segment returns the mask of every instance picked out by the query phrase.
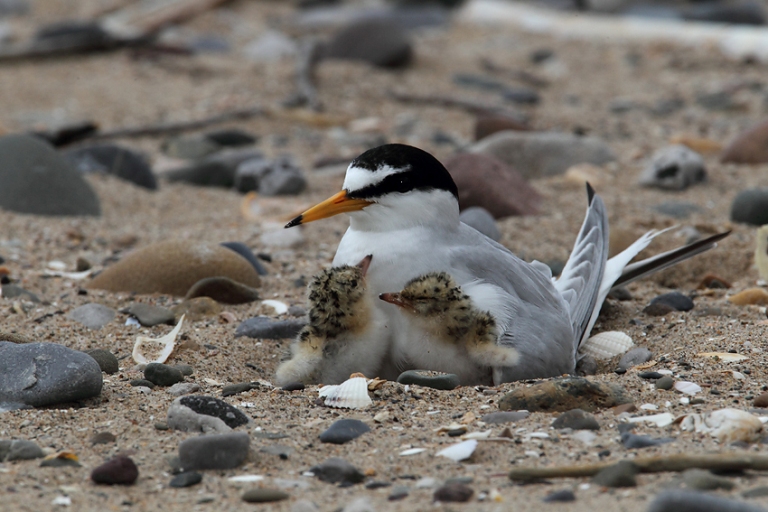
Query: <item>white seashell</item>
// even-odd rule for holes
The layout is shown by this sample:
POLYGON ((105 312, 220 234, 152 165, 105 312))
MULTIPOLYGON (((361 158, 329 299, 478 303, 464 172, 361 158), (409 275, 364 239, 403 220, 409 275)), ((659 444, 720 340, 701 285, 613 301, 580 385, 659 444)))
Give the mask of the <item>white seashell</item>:
POLYGON ((681 397, 679 401, 681 404, 686 405, 690 404, 690 399, 687 397, 681 397))
POLYGON ((570 436, 570 438, 580 441, 586 445, 591 446, 594 442, 598 435, 594 432, 589 430, 579 430, 574 432, 570 436))
POLYGON ((470 439, 453 445, 437 452, 436 456, 443 456, 457 462, 467 459, 473 454, 477 447, 478 441, 474 439, 470 439))
POLYGON ((648 404, 642 404, 639 408, 642 410, 658 410, 658 406, 654 404, 646 403, 648 404))
POLYGON ((423 452, 427 450, 424 448, 412 448, 403 451, 398 454, 401 456, 408 456, 418 454, 423 452))
POLYGON ((228 481, 234 483, 249 483, 261 481, 265 479, 265 477, 261 475, 239 475, 228 478, 228 481))
POLYGON ((269 300, 262 300, 262 304, 270 307, 274 309, 275 313, 279 315, 288 312, 288 306, 283 302, 275 300, 267 299, 269 300))
POLYGON ((632 339, 626 333, 618 331, 609 331, 596 334, 583 342, 579 348, 580 354, 589 355, 596 359, 609 359, 626 352, 630 347, 634 346, 632 339))
POLYGON ((687 415, 682 417, 680 424, 681 430, 693 430, 697 432, 708 433, 717 439, 722 443, 729 444, 736 441, 755 442, 761 437, 763 430, 763 423, 759 418, 745 411, 730 408, 726 408, 708 413, 687 415))
POLYGON ((56 506, 60 506, 67 507, 71 505, 72 503, 71 498, 68 496, 58 495, 60 496, 57 496, 52 500, 51 505, 56 506))
POLYGON ((492 430, 488 429, 490 430, 484 431, 471 432, 461 436, 462 439, 469 440, 489 439, 492 431, 492 430))
POLYGON ((164 363, 168 358, 172 352, 175 346, 175 340, 181 328, 185 315, 182 315, 176 327, 166 335, 156 339, 151 338, 144 336, 138 336, 133 348, 132 355, 135 362, 140 364, 157 363, 164 363), (162 346, 161 351, 155 358, 149 359, 145 352, 145 345, 162 346))
POLYGON ((673 375, 673 373, 671 370, 665 369, 661 369, 657 370, 657 373, 664 375, 673 375))
POLYGON ((224 385, 220 382, 214 379, 210 378, 204 378, 203 381, 207 384, 213 386, 221 386, 224 385))
POLYGON ((539 458, 540 456, 539 452, 538 452, 534 450, 528 450, 524 452, 526 456, 533 458, 539 458))
POLYGON ((63 277, 69 279, 76 280, 80 280, 84 279, 92 274, 93 269, 80 272, 67 272, 55 270, 45 270, 43 274, 47 276, 58 277, 63 277))
POLYGON ((354 377, 338 385, 324 386, 319 389, 319 395, 325 398, 324 404, 331 407, 340 408, 357 409, 366 407, 373 404, 368 394, 367 379, 360 377, 354 377))
POLYGON ((689 395, 694 395, 699 392, 703 389, 698 385, 692 382, 686 381, 679 381, 674 384, 674 389, 682 393, 689 395))
POLYGON ((740 354, 729 353, 713 352, 706 352, 704 353, 698 353, 697 356, 702 357, 706 357, 714 359, 717 359, 721 362, 737 362, 742 361, 748 359, 748 357, 740 354))
POLYGON ((533 432, 525 435, 525 440, 527 441, 533 439, 549 439, 550 437, 547 433, 543 432, 533 432))
POLYGON ((658 427, 662 428, 669 425, 673 423, 675 418, 671 413, 663 413, 659 414, 646 416, 640 416, 632 417, 628 418, 628 422, 635 423, 653 423, 658 427))
POLYGON ((47 267, 52 270, 57 271, 62 271, 66 270, 66 264, 63 262, 59 260, 54 260, 47 263, 47 267))
POLYGON ((139 321, 134 317, 128 317, 125 323, 126 326, 135 327, 141 327, 141 325, 139 321))

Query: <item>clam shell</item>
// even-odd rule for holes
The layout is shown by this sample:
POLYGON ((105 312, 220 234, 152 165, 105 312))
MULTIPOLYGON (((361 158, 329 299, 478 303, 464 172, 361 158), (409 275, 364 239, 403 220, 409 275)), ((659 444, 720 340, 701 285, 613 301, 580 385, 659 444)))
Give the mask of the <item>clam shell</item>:
POLYGON ((748 359, 748 357, 740 354, 731 353, 711 352, 707 352, 703 353, 698 353, 697 356, 702 357, 706 357, 718 360, 722 362, 737 362, 742 361, 748 359))
POLYGON ((618 331, 610 331, 597 334, 589 338, 580 345, 579 350, 582 354, 591 356, 596 359, 609 359, 626 352, 630 347, 634 346, 632 339, 626 333, 618 331))
POLYGON ((182 326, 185 315, 182 315, 176 327, 169 333, 159 338, 155 339, 144 336, 138 336, 133 348, 132 355, 135 362, 140 364, 157 363, 164 363, 168 358, 172 352, 175 346, 175 340, 182 326), (152 359, 149 359, 150 355, 148 350, 149 346, 162 347, 158 355, 152 359))
POLYGON ((470 439, 450 446, 436 453, 436 456, 443 456, 457 462, 467 459, 473 454, 477 447, 478 441, 474 439, 470 439))
POLYGON ((357 409, 366 407, 373 404, 368 394, 367 382, 365 378, 355 377, 347 380, 339 385, 334 385, 324 386, 319 389, 319 395, 325 398, 324 404, 331 407, 340 408, 357 409))

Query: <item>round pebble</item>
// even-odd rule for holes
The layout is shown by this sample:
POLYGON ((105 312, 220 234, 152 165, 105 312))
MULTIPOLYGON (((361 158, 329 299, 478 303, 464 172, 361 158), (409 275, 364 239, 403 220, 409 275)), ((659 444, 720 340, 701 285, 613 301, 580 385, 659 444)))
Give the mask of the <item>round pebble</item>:
POLYGON ((341 419, 336 421, 326 430, 320 434, 319 438, 323 443, 344 444, 357 438, 365 433, 370 432, 370 428, 362 421, 354 419, 341 419))
POLYGON ((556 429, 570 428, 574 430, 599 430, 600 426, 594 416, 580 409, 574 409, 565 412, 559 416, 553 421, 552 426, 556 429))
POLYGON ((397 379, 398 383, 406 385, 417 385, 440 390, 450 390, 454 389, 460 385, 460 381, 457 375, 453 374, 441 373, 422 370, 409 370, 400 374, 397 379))
POLYGON ((93 349, 84 352, 92 357, 96 361, 103 372, 109 374, 116 374, 119 370, 119 366, 117 358, 110 351, 103 349, 93 349))
POLYGON ((670 375, 666 375, 658 379, 655 383, 655 389, 668 390, 672 389, 674 384, 674 380, 670 375))
POLYGON ((242 496, 242 500, 251 503, 264 503, 280 501, 287 499, 291 496, 281 490, 265 488, 256 488, 246 491, 242 496))
POLYGON ((433 501, 440 502, 466 502, 470 500, 474 493, 473 489, 462 483, 454 483, 450 484, 444 485, 433 492, 433 501))
POLYGON ((174 476, 169 483, 169 487, 181 488, 193 486, 198 484, 202 482, 203 476, 202 474, 194 471, 187 471, 174 476))
POLYGON ((182 381, 184 377, 179 370, 167 365, 160 363, 148 363, 144 371, 144 375, 147 380, 159 386, 167 387, 182 381))
POLYGON ((118 456, 93 469, 91 476, 91 480, 97 484, 118 485, 132 485, 138 478, 139 472, 137 467, 133 460, 126 456, 118 456))

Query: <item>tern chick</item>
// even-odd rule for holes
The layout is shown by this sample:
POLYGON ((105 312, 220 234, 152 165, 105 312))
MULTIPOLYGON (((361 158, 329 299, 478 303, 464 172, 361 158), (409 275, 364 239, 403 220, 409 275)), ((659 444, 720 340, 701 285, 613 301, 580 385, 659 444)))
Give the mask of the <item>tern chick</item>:
POLYGON ((513 347, 496 345, 501 333, 491 312, 480 310, 447 272, 434 272, 415 278, 408 282, 399 293, 381 293, 379 298, 397 306, 411 316, 418 327, 418 332, 424 332, 444 344, 431 355, 432 370, 458 374, 463 383, 473 384, 478 382, 491 383, 494 379, 492 373, 500 373, 502 367, 515 365, 519 359, 519 353, 513 347))
POLYGON ((389 347, 381 333, 386 332, 383 323, 383 316, 372 307, 373 300, 366 292, 365 278, 372 256, 368 255, 356 266, 345 265, 326 269, 314 276, 308 287, 309 322, 298 335, 291 347, 291 359, 282 363, 277 369, 276 379, 279 386, 294 382, 301 382, 307 384, 338 384, 347 379, 351 373, 359 372, 371 377, 375 376, 383 358, 389 347))

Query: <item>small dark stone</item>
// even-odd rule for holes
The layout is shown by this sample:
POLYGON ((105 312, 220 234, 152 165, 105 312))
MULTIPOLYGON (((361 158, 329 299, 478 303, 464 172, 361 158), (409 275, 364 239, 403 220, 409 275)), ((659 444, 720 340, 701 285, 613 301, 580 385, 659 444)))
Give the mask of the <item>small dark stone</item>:
POLYGON ((144 371, 145 378, 156 385, 164 387, 171 386, 183 380, 184 376, 179 370, 167 365, 160 363, 148 363, 144 371))
POLYGON ((693 468, 687 470, 682 473, 682 479, 687 488, 699 490, 732 490, 735 486, 734 482, 726 478, 720 477, 707 470, 693 468))
POLYGON ((562 489, 564 490, 555 491, 547 495, 543 500, 543 501, 548 503, 553 502, 571 502, 576 500, 576 497, 573 491, 569 489, 562 489))
POLYGON ((242 130, 234 128, 211 131, 205 134, 205 137, 213 141, 221 146, 230 147, 235 147, 251 145, 255 144, 257 141, 257 137, 242 130))
POLYGON ((208 297, 218 302, 228 304, 243 304, 253 302, 259 299, 258 291, 255 289, 226 277, 220 276, 215 276, 202 279, 193 284, 186 294, 185 299, 187 300, 199 297, 208 297))
POLYGON ((341 458, 333 457, 316 466, 313 466, 309 471, 313 473, 319 480, 331 483, 343 483, 354 484, 361 483, 365 478, 364 474, 358 470, 348 462, 341 458))
POLYGON ((191 365, 185 364, 176 364, 171 366, 179 371, 180 371, 183 376, 190 376, 194 373, 194 369, 191 365))
POLYGON ((684 295, 678 292, 672 292, 658 296, 651 300, 651 305, 656 304, 664 304, 670 306, 673 310, 680 311, 689 311, 694 308, 694 304, 691 298, 684 295))
POLYGON ((655 388, 663 390, 671 390, 674 385, 674 379, 668 375, 663 376, 655 382, 655 388))
POLYGON ((103 349, 93 349, 84 352, 92 357, 99 365, 102 371, 108 374, 113 374, 119 372, 119 366, 117 358, 110 351, 103 349))
POLYGON ((601 470, 593 477, 593 481, 596 485, 613 488, 618 487, 637 487, 636 476, 640 471, 637 465, 630 461, 624 460, 601 470))
POLYGON ((2 297, 6 299, 17 298, 21 298, 21 299, 36 303, 41 303, 40 299, 34 294, 26 290, 19 286, 12 284, 5 284, 5 282, 2 286, 2 297))
POLYGON ((633 431, 635 429, 636 425, 635 423, 619 423, 617 426, 617 430, 618 430, 620 434, 625 434, 624 433, 633 431))
POLYGON ((144 379, 134 379, 129 382, 129 384, 133 387, 137 387, 141 386, 150 388, 151 389, 155 387, 156 385, 152 382, 148 380, 144 379))
POLYGON ((90 440, 91 445, 104 444, 114 443, 117 439, 115 435, 109 432, 99 432, 91 437, 90 440))
POLYGON ((251 503, 264 503, 280 501, 287 499, 291 496, 281 490, 265 488, 256 488, 246 491, 242 496, 242 500, 251 503))
POLYGON ((348 60, 361 60, 380 67, 394 68, 407 66, 413 59, 413 50, 409 35, 397 21, 384 19, 362 19, 352 22, 332 36, 325 48, 325 57, 348 60))
POLYGON ((596 375, 598 371, 598 365, 596 360, 590 355, 582 355, 577 362, 575 370, 575 374, 578 376, 585 376, 596 375))
POLYGON ((282 387, 281 389, 285 391, 300 391, 305 389, 305 384, 301 382, 292 382, 294 383, 289 383, 282 387))
POLYGON ((647 508, 647 512, 764 512, 765 508, 703 492, 679 490, 666 490, 657 495, 647 508))
POLYGON ((502 97, 506 100, 516 104, 535 105, 541 101, 541 96, 534 90, 520 87, 516 88, 508 87, 502 91, 502 97))
POLYGON ((433 501, 438 502, 466 502, 470 500, 474 493, 473 489, 464 484, 458 483, 444 485, 436 490, 433 495, 433 501))
POLYGON ((335 422, 326 430, 320 434, 319 438, 323 443, 344 444, 360 436, 365 433, 370 432, 370 428, 362 421, 354 419, 340 419, 335 422))
POLYGON ((277 321, 267 317, 263 317, 259 316, 248 319, 241 323, 237 328, 235 333, 235 337, 246 336, 253 338, 268 339, 278 339, 295 338, 299 332, 306 324, 306 320, 285 320, 277 321))
POLYGON ((193 486, 199 484, 203 478, 203 474, 193 471, 187 471, 179 474, 172 478, 169 484, 170 487, 181 488, 193 486))
POLYGON ((87 146, 65 151, 64 156, 82 173, 98 172, 112 175, 150 190, 157 190, 157 181, 147 160, 143 155, 133 150, 110 143, 87 146))
POLYGON ((96 484, 119 485, 132 485, 138 477, 139 473, 138 469, 134 462, 127 456, 118 456, 93 469, 91 474, 91 478, 96 484))
POLYGON ((660 373, 656 372, 640 372, 639 374, 638 372, 638 377, 648 380, 656 380, 661 378, 664 376, 660 373))
POLYGON ((257 383, 246 382, 248 383, 243 383, 233 384, 225 386, 222 390, 222 396, 225 397, 231 396, 252 390, 261 386, 257 383))
POLYGON ((397 379, 398 383, 406 385, 418 385, 440 390, 450 390, 454 389, 460 385, 460 381, 457 375, 436 372, 432 372, 425 370, 409 370, 400 374, 397 379))
POLYGON ((194 411, 195 413, 219 418, 231 428, 236 428, 249 422, 248 418, 237 408, 219 399, 213 397, 198 395, 189 395, 178 399, 180 404, 194 411))
POLYGON ((628 301, 633 299, 632 295, 626 287, 620 286, 621 287, 614 288, 609 292, 608 297, 616 300, 623 301, 628 301))
POLYGON ((379 489, 380 488, 384 488, 392 486, 392 482, 382 481, 370 481, 365 484, 365 488, 371 490, 379 489))
POLYGON ((630 449, 636 449, 662 445, 672 442, 676 439, 672 438, 652 438, 648 436, 632 434, 631 432, 625 432, 621 434, 621 441, 624 447, 630 449))
POLYGON ((260 263, 258 258, 254 254, 247 245, 241 242, 223 242, 221 245, 243 256, 253 267, 259 275, 267 275, 268 273, 265 267, 260 263))
POLYGON ((556 418, 552 424, 555 429, 559 429, 570 428, 574 430, 599 430, 600 426, 594 416, 580 409, 574 409, 565 412, 556 418))
MULTIPOLYGON (((741 192, 734 198, 732 203, 730 217, 732 221, 757 226, 768 224, 768 188, 755 188, 745 190, 741 192)), ((762 140, 760 146, 764 147, 762 140)))
POLYGON ((659 303, 654 303, 656 304, 651 304, 645 307, 643 310, 644 313, 650 316, 663 316, 675 310, 674 308, 667 304, 659 303))

